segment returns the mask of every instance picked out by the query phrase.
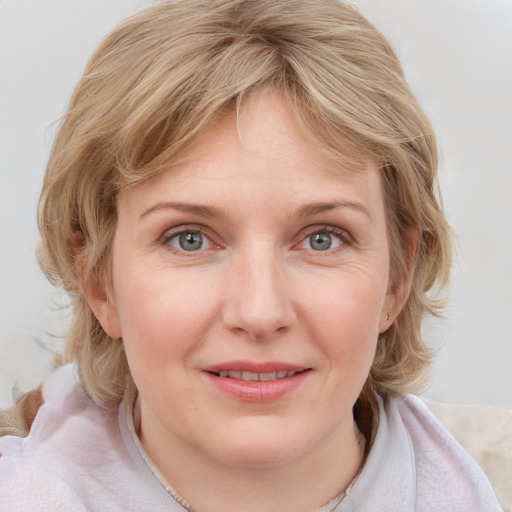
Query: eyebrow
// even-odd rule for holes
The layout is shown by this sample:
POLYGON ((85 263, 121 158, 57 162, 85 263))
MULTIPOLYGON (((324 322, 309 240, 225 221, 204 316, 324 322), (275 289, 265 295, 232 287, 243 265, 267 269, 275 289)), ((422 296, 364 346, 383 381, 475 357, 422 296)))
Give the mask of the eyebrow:
POLYGON ((361 203, 353 201, 339 200, 340 201, 326 202, 321 202, 313 203, 300 207, 295 214, 298 218, 303 218, 316 215, 328 211, 338 208, 349 208, 363 213, 371 219, 371 215, 367 207, 361 203))
MULTIPOLYGON (((188 213, 192 213, 202 217, 213 218, 219 218, 223 216, 222 210, 214 207, 189 203, 173 202, 159 202, 144 211, 139 217, 142 218, 153 212, 167 209, 171 209, 188 213)), ((343 200, 329 202, 318 202, 305 205, 297 209, 291 217, 304 218, 316 215, 321 213, 339 208, 350 208, 363 213, 367 216, 371 217, 369 210, 362 204, 358 202, 343 200)))
POLYGON ((140 219, 155 211, 166 209, 173 209, 179 211, 195 214, 199 216, 213 218, 217 218, 222 216, 222 211, 216 208, 203 205, 198 205, 189 203, 171 202, 159 202, 146 210, 140 215, 140 219))

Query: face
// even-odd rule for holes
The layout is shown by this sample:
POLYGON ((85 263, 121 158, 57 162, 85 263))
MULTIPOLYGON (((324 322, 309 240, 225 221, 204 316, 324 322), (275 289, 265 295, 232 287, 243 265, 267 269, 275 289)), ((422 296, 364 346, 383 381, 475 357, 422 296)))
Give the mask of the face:
POLYGON ((364 172, 341 171, 305 141, 281 97, 268 94, 252 101, 241 114, 238 125, 234 115, 227 114, 188 149, 179 163, 144 184, 120 195, 118 203, 118 224, 112 248, 112 294, 108 301, 90 300, 97 315, 110 336, 123 338, 132 375, 139 390, 144 441, 191 453, 217 463, 239 466, 274 466, 310 456, 353 436, 352 408, 366 380, 374 355, 378 334, 390 326, 385 314, 394 315, 397 301, 389 291, 389 260, 384 204, 378 168, 370 159, 364 172))

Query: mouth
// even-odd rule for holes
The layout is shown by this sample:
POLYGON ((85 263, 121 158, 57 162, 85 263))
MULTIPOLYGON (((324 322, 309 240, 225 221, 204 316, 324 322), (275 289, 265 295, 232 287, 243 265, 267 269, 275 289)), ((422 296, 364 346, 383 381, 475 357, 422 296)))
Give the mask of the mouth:
POLYGON ((247 381, 267 381, 283 379, 288 377, 292 377, 301 372, 306 370, 297 371, 289 370, 283 370, 271 372, 262 372, 240 371, 228 371, 225 370, 217 372, 210 372, 219 377, 247 381))
POLYGON ((224 394, 243 402, 272 402, 290 394, 300 387, 313 369, 285 363, 275 363, 257 364, 249 362, 233 362, 217 365, 203 369, 205 375, 213 386, 224 394))

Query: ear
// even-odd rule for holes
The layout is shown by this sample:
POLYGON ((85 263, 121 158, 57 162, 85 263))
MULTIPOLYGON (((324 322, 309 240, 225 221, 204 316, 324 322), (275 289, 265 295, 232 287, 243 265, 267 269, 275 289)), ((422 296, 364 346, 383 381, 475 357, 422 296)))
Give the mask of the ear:
POLYGON ((398 281, 391 284, 385 299, 379 324, 379 333, 385 332, 392 324, 403 308, 409 296, 412 284, 413 272, 413 265, 416 253, 419 235, 418 230, 410 228, 405 231, 402 242, 407 267, 406 272, 399 276, 398 281))
POLYGON ((82 285, 85 296, 89 306, 100 323, 105 332, 112 338, 121 338, 122 336, 118 315, 112 292, 108 290, 103 280, 96 275, 90 275, 82 285))

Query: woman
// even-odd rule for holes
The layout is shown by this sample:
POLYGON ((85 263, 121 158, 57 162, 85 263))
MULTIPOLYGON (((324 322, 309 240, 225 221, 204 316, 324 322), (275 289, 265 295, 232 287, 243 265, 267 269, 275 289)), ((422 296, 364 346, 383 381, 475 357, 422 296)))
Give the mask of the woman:
POLYGON ((60 386, 61 370, 44 389, 44 401, 26 438, 11 436, 2 439, 0 505, 8 510, 258 510, 301 511, 500 510, 485 475, 411 393, 421 389, 432 355, 421 339, 421 318, 443 306, 428 292, 445 284, 450 268, 450 230, 435 194, 437 157, 433 130, 405 81, 398 60, 383 37, 352 7, 334 0, 307 1, 189 0, 162 2, 134 16, 109 35, 93 57, 75 91, 52 152, 40 199, 41 263, 49 279, 73 297, 73 318, 63 362, 75 362, 81 379, 79 386, 60 386))

